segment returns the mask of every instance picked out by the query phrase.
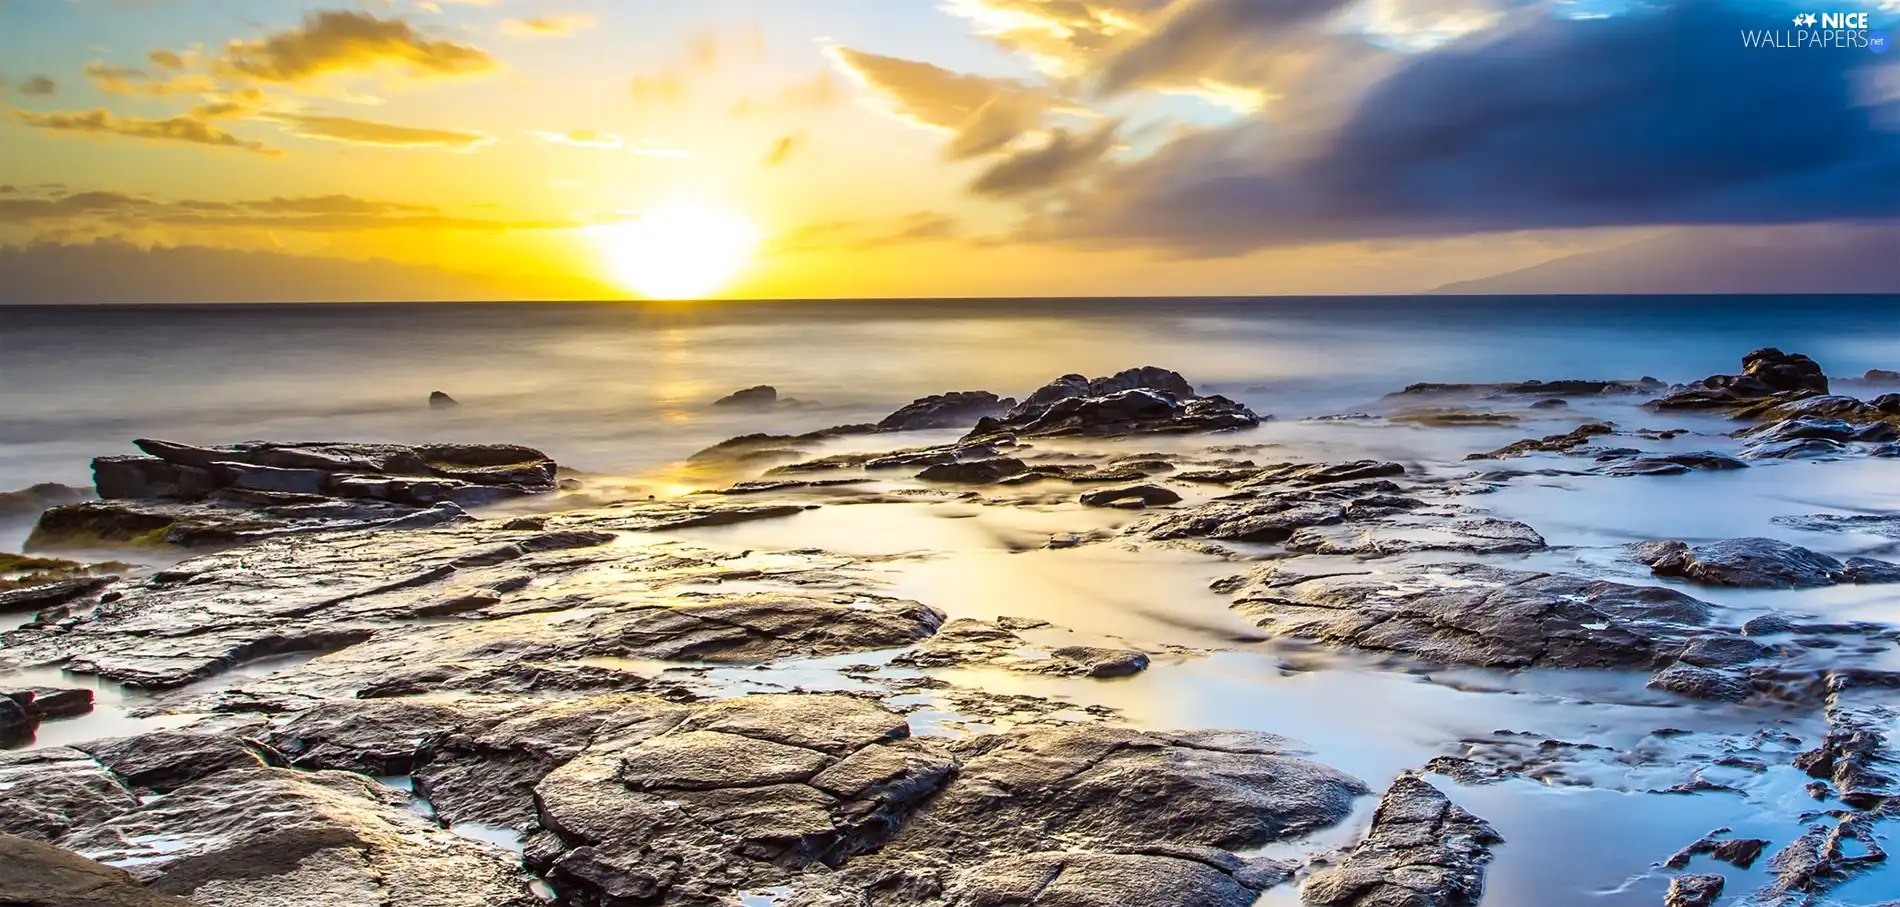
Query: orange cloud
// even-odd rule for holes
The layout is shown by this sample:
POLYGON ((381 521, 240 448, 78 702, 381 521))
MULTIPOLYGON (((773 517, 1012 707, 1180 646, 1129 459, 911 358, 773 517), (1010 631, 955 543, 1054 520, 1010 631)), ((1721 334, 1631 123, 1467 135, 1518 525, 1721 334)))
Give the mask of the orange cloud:
POLYGON ((491 72, 500 66, 487 52, 475 46, 427 38, 404 19, 382 19, 369 12, 330 10, 309 14, 300 26, 256 40, 230 42, 217 69, 230 77, 280 83, 299 83, 331 75, 367 72, 394 66, 413 77, 449 77, 491 72))
POLYGON ((389 148, 446 148, 458 151, 470 151, 495 142, 494 138, 482 132, 410 127, 357 118, 294 114, 272 114, 260 118, 283 124, 291 134, 307 138, 389 148))
POLYGON ((191 115, 180 115, 161 120, 116 116, 104 108, 89 111, 38 114, 16 109, 13 114, 29 127, 55 132, 118 136, 153 141, 185 143, 239 150, 275 156, 281 152, 256 141, 245 140, 191 115))
POLYGON ((584 14, 571 14, 551 17, 512 19, 504 21, 501 26, 502 34, 516 38, 567 37, 598 24, 593 16, 584 14))

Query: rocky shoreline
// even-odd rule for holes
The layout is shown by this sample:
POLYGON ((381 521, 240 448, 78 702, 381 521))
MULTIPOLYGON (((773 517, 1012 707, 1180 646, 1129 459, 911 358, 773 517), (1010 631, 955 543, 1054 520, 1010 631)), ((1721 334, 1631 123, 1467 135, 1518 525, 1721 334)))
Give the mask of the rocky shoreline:
MULTIPOLYGON (((734 438, 693 457, 731 479, 691 495, 566 507, 560 495, 585 483, 541 451, 513 445, 135 442, 144 455, 95 459, 93 495, 41 485, 6 499, 40 513, 25 554, 0 564, 0 678, 0 903, 130 905, 402 904, 1071 907, 1284 904, 1443 907, 1478 904, 1513 833, 1466 798, 1530 780, 1559 787, 1617 764, 1653 796, 1752 796, 1722 772, 1802 778, 1811 801, 1770 840, 1710 831, 1624 867, 1672 905, 1712 904, 1749 882, 1762 905, 1830 904, 1829 892, 1879 872, 1884 823, 1894 815, 1895 622, 1831 619, 1823 605, 1744 610, 1732 595, 1900 585, 1900 562, 1884 548, 1842 557, 1746 531, 1725 539, 1632 537, 1607 568, 1487 500, 1534 481, 1683 482, 1810 462, 1900 464, 1900 395, 1840 396, 1812 359, 1767 348, 1743 357, 1741 373, 1674 387, 1652 378, 1410 386, 1384 400, 1383 412, 1309 423, 1324 430, 1444 433, 1570 419, 1574 428, 1440 460, 1308 457, 1249 440, 1270 417, 1158 367, 1056 379, 1019 400, 963 390, 921 398, 873 424, 734 438), (1440 754, 1373 778, 1328 763, 1329 751, 1259 728, 1141 726, 1116 709, 1069 700, 1269 644, 1370 660, 1404 676, 1560 683, 1571 677, 1613 677, 1643 700, 1760 727, 1752 742, 1657 726, 1629 750, 1511 731, 1432 742, 1440 754), (1123 635, 1079 612, 1066 627, 1013 600, 977 614, 898 579, 935 557, 926 544, 866 555, 803 541, 802 527, 922 508, 1007 536, 1006 556, 1056 558, 1113 552, 1184 595, 1210 594, 1222 613, 1172 639, 1123 635), (124 720, 165 722, 125 735, 40 746, 36 736, 100 710, 94 689, 136 697, 124 720), (1570 410, 1617 405, 1618 421, 1570 410), (920 447, 883 441, 933 431, 920 447)), ((1804 514, 1775 526, 1900 539, 1900 514, 1804 514)), ((786 405, 763 385, 719 401, 727 410, 786 405)))

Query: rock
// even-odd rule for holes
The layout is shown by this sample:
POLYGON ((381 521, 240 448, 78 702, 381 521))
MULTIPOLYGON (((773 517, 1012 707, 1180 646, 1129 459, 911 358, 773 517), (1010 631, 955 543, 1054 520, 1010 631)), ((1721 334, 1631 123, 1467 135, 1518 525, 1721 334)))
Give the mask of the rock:
POLYGON ((1900 393, 1890 393, 1881 395, 1873 399, 1870 404, 1879 412, 1885 415, 1900 415, 1900 393))
POLYGON ((1300 887, 1304 902, 1329 907, 1412 907, 1465 907, 1478 904, 1483 894, 1483 868, 1491 858, 1490 847, 1503 840, 1487 823, 1450 802, 1441 792, 1414 773, 1402 774, 1383 796, 1366 838, 1352 849, 1338 865, 1315 872, 1300 887))
MULTIPOLYGON (((1241 483, 1241 487, 1254 488, 1287 485, 1305 487, 1337 484, 1403 475, 1406 471, 1404 466, 1398 463, 1368 459, 1341 463, 1283 463, 1258 470, 1241 483)), ((1396 491, 1395 487, 1379 486, 1380 490, 1396 491)))
POLYGON ((1468 454, 1465 460, 1501 459, 1527 455, 1536 452, 1557 452, 1566 451, 1588 443, 1593 438, 1615 433, 1614 427, 1607 423, 1584 423, 1568 433, 1548 435, 1543 438, 1522 440, 1489 452, 1468 454))
POLYGON ((1246 907, 1256 901, 1259 892, 1241 883, 1231 874, 1196 860, 1160 855, 1054 852, 996 859, 975 865, 959 876, 947 905, 951 907, 1134 907, 1246 907))
POLYGON ((1872 828, 1882 816, 1876 812, 1845 816, 1831 827, 1824 822, 1811 825, 1769 861, 1774 880, 1755 895, 1761 902, 1782 904, 1813 903, 1815 898, 1869 869, 1883 864, 1887 856, 1872 828))
POLYGON ((51 508, 42 515, 25 545, 30 550, 51 550, 170 545, 187 548, 213 548, 244 544, 277 536, 327 531, 420 528, 468 519, 467 513, 455 503, 442 503, 424 508, 385 502, 293 498, 284 503, 183 503, 163 501, 106 500, 51 508))
POLYGON ((527 907, 538 904, 513 854, 445 832, 405 807, 408 795, 355 775, 331 772, 301 772, 272 768, 232 768, 211 774, 101 824, 67 834, 58 845, 110 865, 123 865, 155 891, 181 895, 207 907, 233 907, 255 903, 318 904, 426 904, 444 907, 527 907))
POLYGON ((986 391, 959 391, 919 398, 894 412, 876 424, 879 431, 903 431, 958 428, 969 426, 981 418, 996 416, 1016 406, 1014 398, 1000 398, 986 391))
POLYGON ((1681 541, 1650 541, 1633 546, 1635 560, 1650 566, 1655 575, 1681 578, 1709 585, 1754 588, 1798 588, 1828 586, 1843 583, 1871 583, 1900 582, 1900 565, 1859 557, 1846 564, 1826 555, 1767 537, 1723 540, 1693 547, 1681 541))
POLYGON ((49 507, 80 502, 91 496, 89 491, 56 483, 40 483, 18 491, 0 492, 0 522, 7 522, 33 519, 49 507))
POLYGON ((1723 702, 1741 702, 1753 695, 1753 689, 1745 679, 1732 674, 1686 664, 1677 664, 1656 673, 1646 684, 1651 688, 1674 693, 1693 699, 1723 702))
POLYGON ((28 712, 26 706, 10 697, 0 697, 0 747, 9 747, 31 739, 38 722, 28 712))
POLYGON ((1568 408, 1567 402, 1561 398, 1547 398, 1530 404, 1530 408, 1534 410, 1547 410, 1568 408))
POLYGON ((123 869, 108 866, 48 844, 0 833, 0 895, 10 907, 195 907, 190 901, 149 890, 123 869))
POLYGON ((927 467, 915 476, 925 481, 966 484, 992 484, 1003 479, 1024 473, 1028 469, 1021 459, 1003 457, 994 457, 986 459, 939 463, 927 467))
POLYGON ((95 458, 92 462, 95 487, 99 496, 105 499, 140 499, 173 498, 185 500, 198 500, 219 487, 206 462, 205 467, 183 465, 149 457, 131 456, 107 456, 95 458))
POLYGON ((1685 869, 1696 855, 1707 855, 1745 870, 1751 867, 1770 842, 1761 839, 1743 838, 1722 838, 1730 829, 1724 827, 1715 830, 1670 857, 1664 864, 1666 868, 1677 870, 1685 869))
POLYGON ((1108 489, 1083 494, 1080 499, 1081 503, 1088 506, 1126 506, 1132 503, 1141 507, 1172 504, 1182 501, 1180 495, 1165 487, 1154 485, 1135 485, 1108 489))
POLYGON ((1314 526, 1297 530, 1283 543, 1287 550, 1300 553, 1332 555, 1346 554, 1377 557, 1424 551, 1454 551, 1468 553, 1514 553, 1540 550, 1546 547, 1545 539, 1528 525, 1518 521, 1487 517, 1394 520, 1366 525, 1314 526))
POLYGON ((1724 877, 1717 875, 1698 874, 1678 876, 1672 879, 1665 897, 1665 907, 1712 907, 1720 897, 1725 887, 1724 877))
POLYGON ((428 399, 430 409, 451 409, 460 407, 461 403, 445 392, 437 390, 431 393, 428 399))
POLYGON ((447 704, 393 700, 352 701, 338 700, 296 713, 288 722, 270 729, 262 739, 275 751, 282 754, 294 768, 346 771, 380 777, 409 775, 428 762, 449 735, 477 725, 477 715, 447 704))
POLYGON ((1781 394, 1793 399, 1829 393, 1828 379, 1818 365, 1802 354, 1787 354, 1773 348, 1763 348, 1743 356, 1743 372, 1739 375, 1715 375, 1687 388, 1670 392, 1649 405, 1659 409, 1732 409, 1781 394))
POLYGON ((1850 451, 1843 443, 1824 439, 1813 438, 1752 445, 1743 451, 1742 456, 1749 459, 1809 459, 1837 457, 1850 451))
POLYGON ((221 771, 234 768, 259 768, 266 762, 255 748, 234 736, 177 730, 162 730, 134 736, 89 742, 76 746, 133 788, 167 793, 221 771))
POLYGON ((778 392, 774 387, 767 385, 760 385, 739 390, 714 402, 712 406, 721 407, 752 409, 770 409, 778 404, 778 392))
POLYGON ((81 716, 93 711, 94 693, 89 689, 64 689, 40 687, 4 693, 6 697, 19 704, 28 718, 34 721, 56 720, 81 716))
POLYGON ((66 747, 52 747, 18 752, 0 752, 0 834, 15 835, 51 844, 75 829, 94 826, 138 806, 138 799, 112 774, 82 751, 66 747))
POLYGON ((1873 696, 1864 694, 1878 691, 1857 689, 1842 676, 1833 677, 1825 709, 1827 732, 1818 746, 1795 756, 1794 766, 1811 776, 1831 781, 1841 802, 1857 808, 1866 809, 1879 805, 1900 790, 1885 767, 1893 763, 1895 757, 1885 733, 1891 725, 1891 712, 1873 696))
POLYGON ((1522 420, 1518 414, 1480 410, 1474 410, 1458 407, 1430 406, 1414 406, 1402 407, 1386 416, 1388 422, 1434 427, 1506 427, 1517 423, 1522 420))
POLYGON ((1106 678, 1128 676, 1138 673, 1148 667, 1149 659, 1145 653, 1131 650, 1077 645, 1058 647, 1044 653, 1033 648, 1027 640, 999 624, 969 619, 956 619, 945 624, 936 634, 894 659, 893 663, 921 667, 991 665, 1029 673, 1106 678))
POLYGON ((1090 436, 1217 431, 1256 426, 1261 419, 1239 403, 1217 395, 1197 397, 1191 385, 1177 373, 1153 367, 1144 367, 1093 380, 1069 374, 1043 387, 999 417, 981 418, 965 440, 1081 435, 1090 436))
POLYGON ((1900 429, 1886 422, 1856 424, 1843 420, 1802 416, 1768 424, 1758 429, 1744 432, 1742 436, 1749 438, 1751 444, 1758 445, 1808 439, 1817 439, 1835 442, 1880 442, 1891 441, 1900 436, 1900 429))
POLYGON ((1646 376, 1638 380, 1588 380, 1572 379, 1548 381, 1535 380, 1489 384, 1415 383, 1386 396, 1390 398, 1411 396, 1454 395, 1498 397, 1536 396, 1550 398, 1585 396, 1635 395, 1655 392, 1664 389, 1666 385, 1655 378, 1646 376))
POLYGON ((0 614, 37 611, 59 606, 94 593, 118 580, 117 576, 83 576, 53 581, 0 592, 0 614))
POLYGON ((1697 470, 1727 470, 1748 468, 1748 464, 1736 458, 1714 452, 1701 451, 1688 453, 1609 458, 1593 471, 1603 475, 1624 477, 1642 475, 1665 475, 1682 474, 1697 470))
POLYGON ((1870 384, 1900 384, 1900 371, 1874 368, 1866 371, 1861 380, 1870 384))
POLYGON ((1711 606, 1674 590, 1589 580, 1566 575, 1522 572, 1475 564, 1405 565, 1382 571, 1309 575, 1286 572, 1275 565, 1219 583, 1216 589, 1234 594, 1233 608, 1273 634, 1414 656, 1432 662, 1510 669, 1530 667, 1653 667, 1673 659, 1709 618, 1711 606))

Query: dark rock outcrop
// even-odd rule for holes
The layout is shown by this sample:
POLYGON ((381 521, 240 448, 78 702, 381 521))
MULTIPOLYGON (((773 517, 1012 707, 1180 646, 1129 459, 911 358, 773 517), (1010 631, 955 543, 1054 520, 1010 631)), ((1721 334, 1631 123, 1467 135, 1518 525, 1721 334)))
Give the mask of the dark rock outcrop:
POLYGON ((0 754, 0 834, 15 835, 49 843, 55 842, 73 830, 97 825, 140 805, 136 796, 115 776, 82 751, 64 746, 0 754))
POLYGON ((1725 881, 1721 875, 1694 874, 1674 877, 1665 896, 1665 907, 1713 907, 1724 891, 1725 881))
POLYGON ((1471 907, 1482 898, 1484 866, 1491 860, 1490 847, 1503 841, 1488 823, 1450 802, 1443 793, 1414 773, 1401 775, 1383 796, 1365 839, 1353 848, 1338 865, 1316 872, 1303 883, 1300 894, 1306 903, 1328 907, 1471 907))
POLYGON ((1467 455, 1465 460, 1501 459, 1522 456, 1538 452, 1565 452, 1589 443, 1595 437, 1614 434, 1614 426, 1607 423, 1586 423, 1567 433, 1550 435, 1543 438, 1522 440, 1492 451, 1467 455))
POLYGON ((895 663, 923 667, 991 665, 1029 673, 1106 678, 1129 676, 1146 669, 1149 663, 1149 655, 1135 650, 1080 645, 1064 646, 1044 651, 1033 648, 1026 639, 997 624, 964 618, 949 621, 934 635, 895 659, 895 663))
POLYGON ((924 468, 916 477, 925 481, 977 485, 990 484, 1024 473, 1028 468, 1021 459, 1003 457, 939 463, 924 468))
POLYGON ((1828 380, 1819 365, 1805 355, 1784 353, 1776 348, 1763 348, 1747 354, 1742 360, 1743 369, 1740 375, 1714 375, 1686 388, 1672 391, 1649 405, 1659 409, 1724 409, 1733 410, 1773 398, 1792 400, 1829 393, 1828 380))
POLYGON ((1598 474, 1622 477, 1649 475, 1677 475, 1699 470, 1727 470, 1748 468, 1748 464, 1734 457, 1710 451, 1700 451, 1687 453, 1665 454, 1607 454, 1597 457, 1601 464, 1592 470, 1598 474))
POLYGON ((49 507, 77 503, 92 496, 88 490, 55 483, 40 483, 18 491, 0 492, 0 522, 9 522, 33 519, 49 507))
POLYGON ((1131 507, 1136 508, 1174 504, 1182 500, 1178 493, 1159 485, 1133 485, 1085 493, 1080 498, 1080 502, 1086 506, 1107 507, 1131 507))
POLYGON ((1549 398, 1636 395, 1661 391, 1667 386, 1658 379, 1646 376, 1636 380, 1595 380, 1573 379, 1546 381, 1535 380, 1486 384, 1421 382, 1409 385, 1400 391, 1388 394, 1387 398, 1444 395, 1477 396, 1500 398, 1533 396, 1549 398))
POLYGON ((1647 565, 1659 576, 1677 577, 1708 585, 1753 588, 1799 588, 1851 584, 1900 582, 1900 565, 1859 557, 1844 561, 1785 542, 1766 538, 1743 538, 1719 541, 1692 547, 1682 541, 1651 541, 1632 546, 1636 560, 1647 565))
POLYGON ((970 431, 965 440, 988 440, 1014 437, 1091 436, 1221 431, 1256 426, 1261 419, 1241 404, 1219 395, 1199 396, 1180 374, 1152 366, 1128 370, 1105 378, 1088 379, 1078 375, 1067 375, 1041 388, 999 417, 985 417, 970 431))
POLYGON ((918 398, 879 421, 876 426, 879 431, 902 431, 959 428, 970 426, 981 418, 996 416, 1011 409, 1017 402, 1012 398, 1000 398, 986 391, 958 391, 918 398))
POLYGON ((429 395, 428 402, 430 409, 452 409, 460 407, 461 403, 444 391, 434 391, 429 395))
POLYGON ((777 389, 768 385, 760 385, 736 391, 714 402, 712 406, 741 409, 769 409, 777 405, 779 401, 777 389))

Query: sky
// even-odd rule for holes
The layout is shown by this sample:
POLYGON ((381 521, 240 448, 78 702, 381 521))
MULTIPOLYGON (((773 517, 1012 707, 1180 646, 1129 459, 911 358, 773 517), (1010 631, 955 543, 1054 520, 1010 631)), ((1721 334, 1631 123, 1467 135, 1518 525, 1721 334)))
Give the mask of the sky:
POLYGON ((322 0, 0 0, 0 272, 15 267, 51 302, 98 268, 213 300, 266 285, 289 297, 337 292, 323 274, 372 273, 391 296, 544 298, 1204 295, 1416 292, 1664 235, 1778 228, 1877 230, 1900 224, 1900 53, 1873 53, 1865 36, 1900 30, 1900 0, 1828 0, 1824 8, 1761 0, 322 0), (1867 31, 1793 24, 1800 13, 1867 14, 1867 31), (1748 46, 1748 34, 1776 43, 1825 38, 1826 46, 1748 46))

